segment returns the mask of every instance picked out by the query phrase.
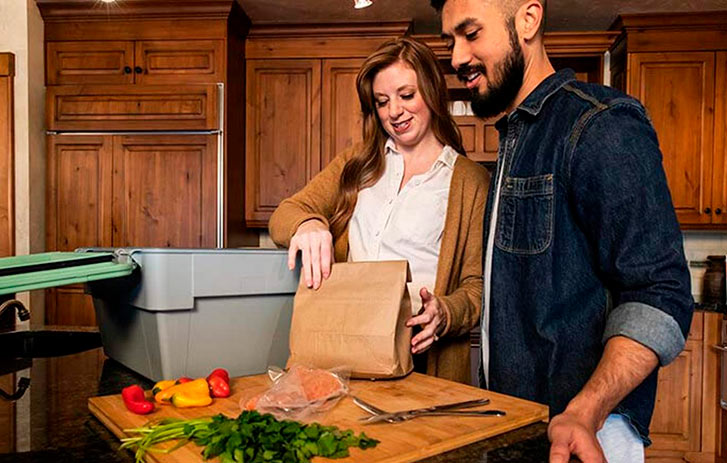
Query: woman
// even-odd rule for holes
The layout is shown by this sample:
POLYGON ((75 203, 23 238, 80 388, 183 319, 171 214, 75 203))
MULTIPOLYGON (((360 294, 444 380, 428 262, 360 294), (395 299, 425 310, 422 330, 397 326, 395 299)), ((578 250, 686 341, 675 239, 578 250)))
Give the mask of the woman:
POLYGON ((422 329, 411 339, 416 369, 429 374, 466 383, 470 382, 470 361, 469 332, 479 321, 482 280, 482 224, 489 177, 484 169, 464 156, 460 134, 448 111, 446 85, 433 52, 426 46, 409 38, 400 38, 385 43, 364 62, 357 77, 357 88, 363 115, 363 143, 340 154, 302 190, 281 203, 271 218, 269 226, 272 239, 278 244, 289 248, 289 268, 294 268, 297 251, 302 252, 303 276, 309 287, 317 288, 330 273, 331 261, 350 261, 407 259, 413 279, 409 286, 414 314, 406 325, 422 329))

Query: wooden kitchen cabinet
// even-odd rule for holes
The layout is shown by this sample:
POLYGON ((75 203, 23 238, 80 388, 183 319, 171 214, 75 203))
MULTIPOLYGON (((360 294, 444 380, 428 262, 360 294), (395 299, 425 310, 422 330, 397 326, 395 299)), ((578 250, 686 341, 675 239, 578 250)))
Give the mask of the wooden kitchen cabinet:
POLYGON ((681 462, 704 463, 715 463, 724 438, 722 428, 719 400, 719 386, 720 358, 717 350, 713 346, 719 343, 722 314, 696 311, 694 315, 690 332, 684 350, 674 362, 659 370, 659 375, 655 408, 650 427, 650 435, 653 445, 646 449, 646 461, 650 463, 672 463, 681 462))
POLYGON ((75 84, 130 84, 134 82, 134 41, 95 41, 71 42, 59 41, 46 43, 46 85, 75 84))
POLYGON ((250 226, 266 226, 268 219, 279 203, 303 187, 321 168, 320 129, 320 111, 321 65, 320 60, 250 60, 247 64, 246 185, 246 223, 250 226))
POLYGON ((712 176, 715 88, 715 54, 711 52, 687 52, 657 53, 630 53, 628 66, 630 70, 627 91, 641 101, 647 109, 659 138, 659 143, 663 156, 663 163, 678 219, 683 224, 710 224, 712 220, 712 176))
POLYGON ((402 35, 409 27, 408 23, 384 23, 380 25, 357 24, 352 26, 328 25, 316 27, 298 25, 252 27, 246 43, 246 118, 245 223, 251 227, 266 227, 270 216, 281 201, 301 189, 340 152, 361 140, 362 121, 355 80, 363 60, 385 40, 402 35))
MULTIPOLYGON (((53 0, 35 0, 44 21, 46 60, 46 129, 52 132, 48 135, 47 196, 47 251, 66 251, 89 246, 232 247, 257 244, 257 234, 250 232, 244 224, 244 145, 245 39, 251 23, 237 1, 182 2, 170 9, 167 3, 154 0, 124 3, 123 8, 98 8, 97 0, 78 0, 70 3, 53 0)), ((47 324, 95 325, 92 304, 80 286, 70 286, 47 291, 47 324)))
MULTIPOLYGON (((216 205, 217 135, 53 135, 49 136, 47 167, 46 246, 48 250, 71 251, 80 247, 126 247, 130 246, 200 248, 215 247, 216 205)), ((92 302, 79 284, 48 290, 46 313, 46 323, 61 325, 96 325, 92 302)))
POLYGON ((712 223, 727 226, 727 51, 716 53, 715 101, 714 134, 714 155, 712 165, 712 206, 714 210, 712 217, 712 223), (718 210, 722 213, 717 214, 718 210))
POLYGON ((611 28, 622 32, 612 49, 611 68, 612 80, 617 87, 637 98, 644 104, 655 127, 663 157, 663 163, 678 220, 683 229, 727 229, 727 176, 725 172, 725 99, 727 36, 727 12, 686 14, 650 14, 622 15, 611 28))
POLYGON ((362 137, 362 115, 356 85, 356 78, 364 59, 358 58, 354 59, 324 59, 322 65, 322 166, 327 165, 337 154, 361 141, 362 137))
POLYGON ((98 41, 49 41, 46 45, 46 85, 91 84, 135 84, 198 83, 214 83, 224 81, 225 65, 224 40, 156 40, 122 41, 100 40, 98 41))
POLYGON ((117 247, 137 246, 189 248, 215 248, 216 209, 217 135, 136 135, 136 136, 113 136, 112 215, 112 246, 117 247))

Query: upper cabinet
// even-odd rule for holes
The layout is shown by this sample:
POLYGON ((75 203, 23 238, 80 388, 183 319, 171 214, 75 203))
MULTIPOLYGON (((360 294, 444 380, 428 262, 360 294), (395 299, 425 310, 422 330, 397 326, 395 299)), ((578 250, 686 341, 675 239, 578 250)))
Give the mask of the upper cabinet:
POLYGON ((183 40, 109 41, 80 42, 72 41, 51 41, 46 44, 46 69, 47 85, 86 84, 128 84, 203 83, 215 83, 224 81, 224 40, 183 40))
POLYGON ((725 118, 727 70, 725 62, 727 54, 727 12, 706 14, 622 15, 612 28, 623 31, 612 49, 611 69, 613 85, 639 99, 647 109, 658 136, 665 170, 678 220, 684 229, 726 228, 727 222, 727 174, 725 170, 725 118))
POLYGON ((375 26, 363 24, 353 26, 331 25, 309 26, 274 26, 252 27, 246 43, 246 115, 245 224, 252 227, 266 227, 268 219, 279 203, 302 188, 340 152, 361 140, 362 120, 355 82, 358 71, 365 58, 386 40, 403 35, 408 29, 409 23, 384 23, 375 26))

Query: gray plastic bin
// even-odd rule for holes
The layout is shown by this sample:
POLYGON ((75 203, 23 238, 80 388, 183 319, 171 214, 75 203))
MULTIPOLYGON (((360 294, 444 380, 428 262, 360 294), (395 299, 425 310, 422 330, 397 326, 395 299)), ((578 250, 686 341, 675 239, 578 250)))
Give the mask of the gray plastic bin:
MULTIPOLYGON (((232 376, 264 373, 269 365, 285 365, 289 354, 288 340, 294 295, 297 289, 299 273, 287 269, 287 250, 261 249, 168 249, 142 248, 114 251, 121 256, 126 255, 137 263, 140 269, 132 278, 103 281, 90 286, 105 353, 111 358, 152 380, 207 376, 216 367, 226 368, 232 376)), ((79 252, 100 250, 86 249, 79 252)))

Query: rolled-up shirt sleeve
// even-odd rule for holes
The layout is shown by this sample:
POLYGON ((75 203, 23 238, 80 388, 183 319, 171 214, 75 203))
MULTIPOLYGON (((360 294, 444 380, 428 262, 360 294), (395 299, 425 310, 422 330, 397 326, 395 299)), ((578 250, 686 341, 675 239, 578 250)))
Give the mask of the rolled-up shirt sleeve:
POLYGON ((685 344, 685 338, 678 323, 672 316, 657 308, 638 302, 627 302, 616 307, 608 316, 603 338, 604 343, 613 336, 625 336, 651 349, 657 356, 661 365, 669 364, 676 358, 683 349, 685 344))
POLYGON ((693 313, 690 276, 683 249, 683 239, 672 203, 656 135, 643 109, 634 99, 625 99, 595 113, 583 123, 583 129, 573 142, 568 171, 571 198, 578 221, 591 243, 594 264, 610 293, 613 308, 607 313, 603 338, 604 343, 614 336, 625 336, 653 350, 663 366, 670 363, 683 349, 693 313))

